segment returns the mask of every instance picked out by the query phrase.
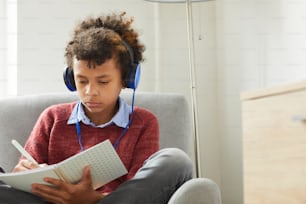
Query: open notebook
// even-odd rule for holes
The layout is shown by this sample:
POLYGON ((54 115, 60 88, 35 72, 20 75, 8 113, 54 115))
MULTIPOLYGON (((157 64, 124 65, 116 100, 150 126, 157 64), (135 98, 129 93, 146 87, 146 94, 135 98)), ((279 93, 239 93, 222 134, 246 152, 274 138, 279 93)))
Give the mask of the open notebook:
POLYGON ((63 180, 67 182, 74 183, 78 182, 81 178, 83 173, 83 170, 86 165, 89 165, 91 170, 91 175, 93 184, 93 188, 96 189, 109 182, 127 173, 126 169, 112 145, 110 141, 107 140, 94 146, 67 159, 59 163, 26 171, 13 173, 6 173, 0 174, 0 180, 13 187, 24 191, 31 192, 31 183, 42 183, 51 185, 43 181, 43 177, 50 177, 57 178, 63 180))

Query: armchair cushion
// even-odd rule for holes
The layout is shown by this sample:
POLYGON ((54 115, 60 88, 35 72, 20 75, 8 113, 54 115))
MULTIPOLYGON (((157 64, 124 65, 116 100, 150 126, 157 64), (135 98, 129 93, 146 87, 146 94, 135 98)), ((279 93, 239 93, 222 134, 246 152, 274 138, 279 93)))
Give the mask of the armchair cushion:
MULTIPOLYGON (((77 94, 61 93, 52 93, 46 94, 29 95, 0 99, 0 166, 7 171, 11 171, 16 164, 21 154, 11 145, 11 139, 16 139, 19 143, 23 145, 28 137, 40 113, 47 107, 54 104, 78 100, 77 94)), ((148 109, 155 113, 159 121, 160 129, 160 144, 161 148, 168 147, 177 147, 183 150, 193 158, 191 144, 192 139, 191 134, 188 106, 184 97, 178 94, 160 93, 153 93, 137 92, 135 98, 135 105, 143 107, 148 109)), ((121 96, 131 105, 132 94, 123 92, 121 96)))

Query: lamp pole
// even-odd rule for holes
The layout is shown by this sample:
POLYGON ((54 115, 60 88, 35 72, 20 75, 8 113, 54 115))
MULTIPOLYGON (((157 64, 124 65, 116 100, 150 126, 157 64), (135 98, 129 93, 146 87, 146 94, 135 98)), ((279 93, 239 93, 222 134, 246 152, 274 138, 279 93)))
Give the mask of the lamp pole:
POLYGON ((195 60, 194 41, 193 25, 192 16, 192 4, 191 0, 187 0, 186 3, 187 26, 188 44, 188 52, 190 69, 189 70, 191 85, 191 101, 192 119, 193 125, 194 145, 195 161, 196 175, 197 177, 201 177, 201 164, 200 153, 199 134, 198 115, 197 100, 196 89, 197 89, 196 78, 195 60))
POLYGON ((193 28, 192 11, 192 2, 199 2, 214 1, 212 0, 144 0, 147 1, 161 3, 185 3, 186 5, 187 26, 188 44, 188 54, 190 67, 189 71, 191 84, 191 105, 192 117, 193 129, 194 143, 196 174, 197 177, 202 177, 200 153, 199 134, 198 113, 196 89, 197 89, 196 79, 195 58, 195 48, 193 28))

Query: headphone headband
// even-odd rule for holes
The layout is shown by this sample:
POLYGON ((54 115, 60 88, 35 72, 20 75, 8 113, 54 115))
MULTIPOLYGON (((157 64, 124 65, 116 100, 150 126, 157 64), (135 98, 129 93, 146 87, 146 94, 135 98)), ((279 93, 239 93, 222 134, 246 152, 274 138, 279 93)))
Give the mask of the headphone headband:
MULTIPOLYGON (((134 53, 132 49, 129 45, 128 43, 123 40, 122 39, 122 43, 126 48, 131 58, 130 71, 128 75, 124 80, 124 82, 126 86, 126 88, 134 89, 135 90, 138 86, 140 78, 140 65, 139 63, 134 61, 134 53)), ((76 91, 76 87, 75 82, 73 70, 72 68, 67 67, 64 71, 63 75, 64 81, 65 84, 69 91, 76 91)))
POLYGON ((121 43, 124 45, 128 52, 130 56, 131 62, 132 63, 136 62, 134 60, 134 53, 132 49, 128 43, 126 41, 122 40, 121 39, 121 43))

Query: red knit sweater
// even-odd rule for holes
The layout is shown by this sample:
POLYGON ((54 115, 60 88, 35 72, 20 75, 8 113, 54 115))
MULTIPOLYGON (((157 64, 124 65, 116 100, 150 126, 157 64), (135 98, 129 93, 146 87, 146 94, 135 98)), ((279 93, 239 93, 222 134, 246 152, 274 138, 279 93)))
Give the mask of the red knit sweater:
MULTIPOLYGON (((54 105, 43 111, 32 131, 30 136, 25 145, 26 150, 40 163, 55 164, 81 151, 78 141, 75 125, 67 125, 67 122, 76 103, 74 102, 64 104, 54 105)), ((107 184, 98 190, 100 191, 108 193, 114 190, 122 183, 127 180, 132 178, 148 157, 159 149, 159 130, 157 118, 149 111, 139 107, 135 107, 132 123, 126 133, 120 141, 116 149, 118 154, 128 171, 128 174, 121 177, 107 184)), ((82 142, 85 149, 90 147, 107 139, 114 143, 124 129, 113 125, 111 125, 104 128, 97 128, 81 123, 81 128, 82 142)))

